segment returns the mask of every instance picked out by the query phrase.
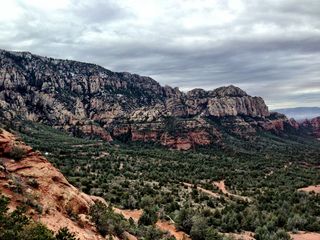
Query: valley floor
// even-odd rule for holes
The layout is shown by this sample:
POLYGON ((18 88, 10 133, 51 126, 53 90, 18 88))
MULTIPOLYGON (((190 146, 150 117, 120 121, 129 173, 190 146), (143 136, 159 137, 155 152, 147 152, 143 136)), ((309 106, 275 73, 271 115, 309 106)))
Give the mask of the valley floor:
POLYGON ((155 145, 141 144, 110 144, 98 140, 82 139, 69 136, 62 132, 43 125, 28 123, 20 132, 23 139, 36 149, 46 154, 49 160, 62 171, 69 181, 86 193, 102 197, 116 208, 116 212, 122 213, 128 220, 131 216, 135 223, 144 212, 155 211, 157 215, 156 227, 171 232, 177 239, 181 237, 182 231, 192 236, 200 232, 212 236, 220 233, 249 239, 255 236, 261 239, 277 239, 290 232, 305 231, 289 235, 296 240, 317 237, 320 232, 320 197, 319 193, 320 175, 318 167, 320 163, 319 142, 292 137, 284 139, 273 135, 262 135, 253 142, 244 142, 234 138, 229 139, 231 147, 222 150, 214 147, 185 152, 173 151, 155 145), (142 209, 137 211, 129 209, 142 209), (176 225, 179 230, 174 230, 176 225))

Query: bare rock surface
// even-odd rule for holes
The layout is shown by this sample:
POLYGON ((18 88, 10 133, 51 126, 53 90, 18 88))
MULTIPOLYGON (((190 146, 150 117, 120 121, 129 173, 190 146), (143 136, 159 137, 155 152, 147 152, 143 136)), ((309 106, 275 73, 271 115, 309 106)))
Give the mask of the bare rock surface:
POLYGON ((267 106, 261 97, 252 97, 238 87, 231 85, 208 91, 201 89, 195 89, 185 93, 176 88, 161 85, 151 78, 125 72, 113 72, 97 65, 74 61, 48 58, 39 56, 26 52, 12 52, 0 50, 0 117, 10 120, 18 117, 33 121, 41 122, 68 131, 72 134, 96 136, 108 141, 112 141, 117 138, 135 141, 154 141, 171 148, 184 149, 189 149, 197 145, 207 145, 221 142, 221 128, 226 124, 232 128, 231 132, 244 136, 248 133, 253 134, 259 129, 276 132, 283 131, 288 127, 298 127, 283 115, 270 113, 267 106), (176 119, 175 125, 167 121, 170 117, 176 119), (168 129, 175 127, 175 131, 173 135, 168 129), (217 121, 219 126, 212 124, 211 120, 217 121))
POLYGON ((97 232, 95 228, 91 223, 88 216, 90 206, 94 203, 94 198, 80 191, 69 183, 59 170, 58 170, 42 156, 39 152, 35 152, 9 132, 3 130, 0 136, 0 163, 2 167, 0 169, 0 191, 5 195, 11 199, 10 208, 14 209, 22 203, 29 203, 30 206, 27 212, 34 220, 44 223, 50 230, 57 231, 63 227, 68 227, 70 231, 75 233, 80 240, 98 240, 103 239, 97 232), (23 149, 23 154, 17 159, 13 159, 12 151, 15 148, 23 149), (75 220, 70 217, 70 214, 78 215, 81 219, 75 220))

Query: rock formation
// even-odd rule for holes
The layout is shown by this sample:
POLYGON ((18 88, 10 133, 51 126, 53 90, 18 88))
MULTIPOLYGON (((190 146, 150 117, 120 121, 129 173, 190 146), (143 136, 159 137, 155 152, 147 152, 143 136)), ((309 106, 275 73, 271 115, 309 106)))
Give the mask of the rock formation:
POLYGON ((0 192, 11 199, 9 208, 13 209, 24 203, 28 206, 28 213, 34 220, 39 221, 46 225, 50 230, 57 231, 63 227, 68 227, 70 231, 74 232, 82 240, 96 240, 103 239, 97 232, 95 228, 90 222, 87 215, 91 204, 93 204, 93 197, 86 195, 70 184, 62 174, 38 152, 34 152, 31 147, 27 146, 16 138, 9 132, 0 129, 0 192), (71 218, 78 215, 79 219, 71 218))
POLYGON ((230 131, 239 135, 252 134, 259 129, 271 131, 282 131, 287 127, 294 127, 293 123, 283 115, 270 114, 267 107, 262 98, 258 97, 252 97, 238 87, 232 86, 223 87, 210 91, 195 89, 185 93, 176 88, 164 87, 151 78, 123 72, 113 72, 96 65, 66 60, 61 60, 37 56, 27 52, 18 52, 0 51, 0 116, 6 119, 23 118, 28 120, 42 122, 55 127, 64 129, 75 135, 81 134, 98 136, 107 141, 111 141, 115 139, 138 141, 154 141, 166 146, 179 149, 189 149, 197 145, 207 145, 221 142, 221 127, 227 126, 230 131))
POLYGON ((303 122, 301 124, 302 127, 308 134, 313 136, 320 140, 320 117, 317 117, 310 120, 306 120, 303 122))

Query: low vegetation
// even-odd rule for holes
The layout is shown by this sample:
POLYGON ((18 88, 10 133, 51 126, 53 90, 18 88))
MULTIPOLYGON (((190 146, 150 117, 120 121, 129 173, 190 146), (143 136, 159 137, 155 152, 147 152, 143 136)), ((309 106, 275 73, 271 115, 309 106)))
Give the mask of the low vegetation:
POLYGON ((138 225, 132 220, 126 221, 123 216, 114 212, 111 205, 107 206, 103 203, 97 201, 96 204, 91 207, 90 212, 91 220, 95 225, 100 234, 105 237, 118 236, 124 239, 126 239, 124 232, 127 232, 136 236, 142 239, 149 240, 173 240, 172 236, 167 236, 164 232, 157 230, 154 226, 154 224, 157 219, 157 217, 154 212, 151 219, 149 213, 144 213, 141 218, 138 225))
POLYGON ((14 159, 14 160, 19 161, 26 156, 26 150, 23 148, 19 146, 15 145, 14 145, 11 150, 8 154, 8 157, 14 159))
POLYGON ((0 239, 3 240, 77 240, 74 234, 70 232, 67 228, 62 228, 55 234, 45 226, 38 222, 34 221, 25 215, 25 208, 21 207, 12 212, 8 212, 8 205, 10 200, 2 195, 0 195, 0 239))
POLYGON ((155 229, 154 224, 159 219, 174 222, 177 228, 187 233, 194 239, 223 239, 223 233, 238 233, 242 231, 252 232, 258 240, 273 239, 289 239, 288 231, 311 231, 320 232, 320 195, 298 191, 299 188, 320 183, 319 161, 320 157, 320 143, 310 139, 303 139, 293 135, 282 137, 271 134, 261 133, 254 139, 245 140, 223 133, 226 144, 223 148, 214 146, 186 152, 173 151, 154 145, 128 143, 124 145, 120 142, 111 144, 98 140, 72 137, 62 132, 43 125, 28 123, 20 131, 24 140, 34 148, 45 153, 50 161, 63 172, 70 182, 87 193, 103 197, 107 202, 119 208, 128 209, 143 209, 143 214, 138 224, 130 223, 113 214, 111 209, 106 209, 102 212, 97 208, 93 218, 102 235, 117 234, 127 231, 137 236, 142 236, 146 239, 160 239, 167 236, 155 229), (231 194, 224 194, 212 182, 224 180, 228 190, 231 194), (245 196, 250 200, 235 197, 234 195, 245 196), (188 186, 183 183, 192 184, 188 186))

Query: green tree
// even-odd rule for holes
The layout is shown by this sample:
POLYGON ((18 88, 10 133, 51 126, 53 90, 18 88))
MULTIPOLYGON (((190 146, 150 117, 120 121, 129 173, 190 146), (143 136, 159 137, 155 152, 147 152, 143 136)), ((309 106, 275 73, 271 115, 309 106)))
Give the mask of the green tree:
POLYGON ((77 240, 77 238, 76 238, 74 233, 69 232, 68 228, 64 227, 65 228, 60 228, 56 235, 55 236, 56 239, 59 240, 77 240))
POLYGON ((105 204, 99 201, 90 208, 90 213, 91 219, 95 224, 97 229, 102 236, 107 236, 105 235, 110 234, 120 236, 124 231, 122 221, 122 217, 119 215, 114 213, 113 209, 109 204, 108 208, 105 204))
POLYGON ((153 209, 145 209, 143 212, 143 213, 138 222, 139 224, 146 225, 154 225, 156 223, 157 219, 157 214, 155 210, 153 209))
POLYGON ((190 233, 192 225, 192 216, 194 215, 191 209, 185 208, 184 208, 180 210, 178 214, 175 222, 176 224, 177 229, 185 232, 188 234, 190 233))
POLYGON ((27 225, 19 235, 20 235, 20 239, 29 240, 55 240, 56 238, 54 236, 52 231, 50 230, 45 226, 39 223, 33 223, 28 225, 27 225))
POLYGON ((208 224, 205 218, 201 216, 194 216, 192 219, 192 226, 190 231, 190 235, 193 240, 205 240, 206 238, 208 228, 208 224))
POLYGON ((206 234, 206 238, 204 239, 209 240, 222 240, 223 238, 218 232, 218 231, 211 227, 210 226, 207 230, 206 234))
POLYGON ((289 234, 284 230, 283 229, 279 229, 272 238, 272 240, 290 240, 291 238, 289 234))

